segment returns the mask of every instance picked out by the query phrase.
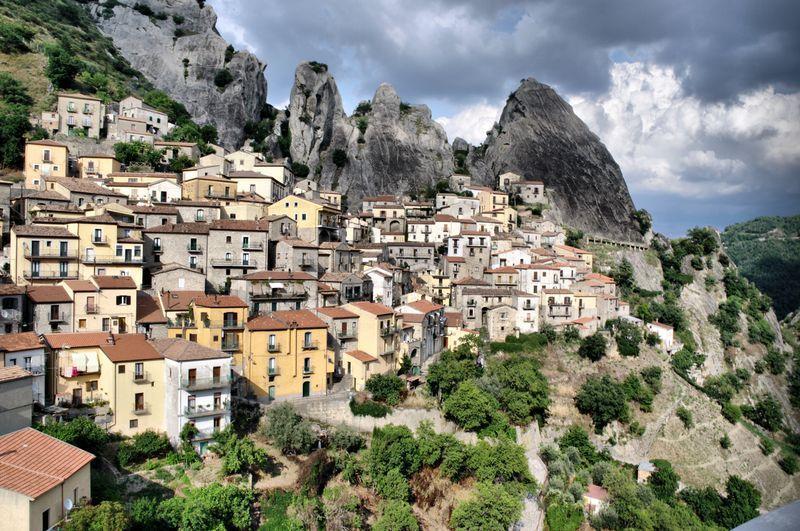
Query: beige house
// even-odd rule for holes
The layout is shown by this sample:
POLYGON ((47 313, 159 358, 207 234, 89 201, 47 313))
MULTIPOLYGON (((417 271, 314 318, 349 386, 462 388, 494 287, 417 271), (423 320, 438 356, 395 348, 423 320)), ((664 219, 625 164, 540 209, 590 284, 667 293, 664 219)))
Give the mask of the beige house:
POLYGON ((93 138, 99 138, 101 130, 105 125, 105 107, 100 99, 88 95, 59 93, 57 103, 57 111, 60 117, 59 133, 67 135, 78 135, 93 138))
MULTIPOLYGON (((401 319, 392 308, 382 304, 371 302, 354 302, 342 306, 343 309, 357 315, 359 319, 359 324, 357 349, 376 359, 375 365, 370 366, 370 370, 374 373, 386 373, 395 370, 400 360, 398 355, 399 347, 399 338, 401 330, 401 319)), ((352 374, 347 371, 347 357, 345 357, 345 374, 352 374)))
POLYGON ((229 173, 229 178, 236 183, 236 190, 240 193, 252 193, 257 194, 270 203, 277 201, 286 196, 286 189, 283 183, 277 178, 273 176, 254 171, 234 171, 229 173))
POLYGON ((94 276, 87 280, 76 280, 66 281, 61 284, 71 297, 74 303, 72 328, 77 332, 100 331, 118 333, 125 333, 134 331, 134 325, 136 321, 136 284, 131 277, 94 276))
POLYGON ((168 116, 164 113, 144 103, 140 98, 131 95, 121 100, 119 104, 120 115, 123 117, 137 119, 144 123, 147 131, 155 136, 159 137, 168 132, 170 128, 168 121, 168 116))
POLYGON ((77 279, 79 274, 79 236, 62 226, 18 225, 12 228, 10 246, 11 278, 17 285, 51 283, 55 283, 61 280, 77 279))
POLYGON ((194 161, 198 160, 200 156, 200 151, 197 143, 191 142, 163 141, 154 141, 154 148, 163 151, 162 164, 168 164, 172 160, 180 157, 185 156, 194 161))
POLYGON ((49 140, 39 140, 26 142, 25 149, 24 176, 26 189, 44 190, 44 179, 51 177, 67 177, 69 169, 69 148, 64 144, 49 140))
POLYGON ((53 528, 65 518, 67 507, 74 507, 91 499, 91 482, 90 463, 95 458, 92 454, 31 428, 25 428, 0 437, 0 511, 3 515, 3 521, 0 525, 0 529, 40 531, 53 528))
POLYGON ((102 179, 106 179, 110 174, 121 171, 121 164, 111 155, 95 154, 83 155, 78 157, 78 173, 81 178, 102 179))

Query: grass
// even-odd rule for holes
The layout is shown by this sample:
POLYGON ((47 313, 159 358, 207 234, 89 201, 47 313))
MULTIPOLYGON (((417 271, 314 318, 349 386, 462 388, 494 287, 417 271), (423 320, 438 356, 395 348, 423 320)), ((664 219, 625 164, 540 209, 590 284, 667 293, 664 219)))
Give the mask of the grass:
POLYGON ((295 528, 294 521, 288 517, 287 510, 294 498, 294 494, 291 492, 278 490, 265 495, 262 499, 261 505, 263 524, 259 527, 259 531, 289 531, 295 528))

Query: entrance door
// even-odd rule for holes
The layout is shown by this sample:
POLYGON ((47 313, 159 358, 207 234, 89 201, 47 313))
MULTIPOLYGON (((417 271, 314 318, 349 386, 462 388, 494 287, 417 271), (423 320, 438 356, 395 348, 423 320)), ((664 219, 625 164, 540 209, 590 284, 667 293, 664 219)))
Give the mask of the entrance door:
POLYGON ((75 407, 80 406, 82 403, 82 389, 80 388, 74 388, 72 392, 72 405, 75 407))
POLYGON ((59 252, 61 257, 65 257, 68 256, 68 242, 61 241, 60 244, 59 252))
POLYGON ((310 396, 310 383, 309 381, 305 381, 303 382, 302 391, 302 397, 306 397, 310 396))
POLYGON ((31 244, 31 255, 34 256, 38 256, 40 252, 40 242, 38 241, 32 241, 31 244))
POLYGON ((132 249, 126 249, 124 253, 124 257, 126 262, 128 263, 132 262, 132 249))

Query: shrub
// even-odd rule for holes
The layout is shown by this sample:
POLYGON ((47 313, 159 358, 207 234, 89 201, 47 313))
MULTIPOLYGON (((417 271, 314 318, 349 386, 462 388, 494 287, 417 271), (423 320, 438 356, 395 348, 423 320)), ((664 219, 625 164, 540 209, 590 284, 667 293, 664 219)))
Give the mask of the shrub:
POLYGON ((202 488, 188 488, 184 490, 184 497, 173 497, 162 502, 159 511, 168 528, 177 529, 184 529, 188 531, 200 531, 206 529, 249 529, 251 525, 252 504, 256 500, 254 491, 231 485, 223 485, 216 483, 202 488))
POLYGON ((380 515, 372 527, 373 531, 419 531, 419 525, 408 502, 394 500, 385 504, 380 515))
POLYGON ((706 358, 702 355, 694 352, 686 347, 683 347, 680 351, 673 355, 671 362, 674 369, 680 374, 688 378, 688 372, 695 366, 700 366, 706 358))
POLYGON ((783 471, 789 475, 794 475, 798 470, 798 461, 797 457, 793 454, 789 453, 784 455, 779 461, 779 465, 783 471))
POLYGON ((497 402, 493 397, 482 390, 472 381, 464 381, 444 402, 442 408, 446 416, 467 431, 477 431, 491 424, 498 406, 497 402))
POLYGON ((609 423, 614 420, 627 421, 629 416, 625 392, 621 385, 606 375, 601 378, 591 377, 582 385, 575 399, 577 408, 581 413, 591 415, 596 429, 600 431, 609 423))
POLYGON ((230 62, 233 58, 235 53, 235 49, 232 45, 228 45, 228 46, 225 51, 224 60, 225 64, 226 63, 230 62))
POLYGON ((74 509, 70 514, 70 518, 63 527, 67 531, 104 530, 124 530, 129 528, 130 522, 125 506, 121 503, 117 502, 104 501, 98 505, 89 505, 74 509))
POLYGON ((770 325, 764 317, 758 317, 760 318, 750 320, 748 327, 748 338, 751 343, 760 343, 767 346, 772 345, 775 340, 776 336, 774 331, 770 325))
POLYGON ((580 230, 574 230, 567 227, 566 242, 565 240, 566 245, 574 247, 580 247, 582 243, 584 236, 584 232, 580 230))
POLYGON ((367 391, 371 393, 374 400, 393 406, 399 403, 405 390, 405 385, 402 379, 395 375, 389 374, 376 374, 371 376, 366 382, 365 386, 367 391))
POLYGON ((151 430, 147 430, 133 436, 132 440, 121 443, 117 452, 117 459, 121 467, 126 467, 130 465, 142 462, 150 458, 157 457, 162 457, 172 450, 169 440, 165 434, 161 434, 151 430))
POLYGON ((558 444, 561 451, 566 451, 567 448, 573 448, 577 449, 581 458, 583 465, 591 465, 599 461, 600 457, 590 440, 587 432, 580 426, 574 425, 569 427, 559 440, 558 444))
POLYGON ((773 440, 768 437, 761 437, 759 447, 764 455, 771 455, 775 448, 775 444, 773 440))
POLYGON ((704 268, 704 263, 701 257, 695 256, 693 256, 690 261, 690 264, 692 268, 698 271, 703 270, 704 268))
POLYGON ((732 446, 732 442, 730 438, 727 434, 725 434, 719 439, 720 447, 724 449, 728 449, 732 446))
POLYGON ((335 165, 340 168, 345 166, 347 164, 348 160, 347 152, 345 150, 336 148, 332 154, 332 160, 335 165))
POLYGON ((68 422, 57 422, 46 425, 36 425, 36 428, 46 434, 70 444, 93 453, 99 453, 109 441, 109 434, 101 428, 89 417, 82 416, 68 422))
POLYGON ((677 408, 676 413, 677 417, 681 420, 685 428, 689 429, 693 427, 693 420, 692 413, 686 408, 682 406, 677 408))
POLYGON ((331 447, 337 449, 344 450, 348 452, 356 452, 365 446, 364 438, 354 430, 345 426, 340 426, 335 428, 329 436, 328 441, 331 447))
POLYGON ((641 209, 634 212, 633 217, 637 223, 639 227, 639 231, 642 235, 646 234, 648 230, 652 227, 652 217, 648 211, 643 209, 641 209))
POLYGON ((514 355, 501 361, 492 361, 489 365, 488 373, 485 379, 487 388, 491 389, 502 408, 512 422, 518 425, 527 425, 534 417, 543 418, 550 403, 548 382, 539 370, 539 363, 534 358, 514 355))
POLYGON ((475 494, 472 498, 457 505, 451 515, 450 523, 451 527, 457 530, 500 529, 505 530, 520 517, 523 503, 516 497, 508 492, 502 485, 482 483, 478 483, 475 494))
POLYGON ((163 525, 159 513, 160 498, 149 496, 142 496, 134 499, 128 507, 128 513, 132 521, 134 529, 143 529, 163 525))
POLYGON ((267 421, 265 429, 265 434, 283 453, 288 454, 306 453, 310 451, 318 439, 312 430, 310 423, 297 414, 292 404, 285 403, 273 407, 267 411, 267 421))
POLYGON ((633 421, 629 426, 629 432, 632 436, 637 437, 641 437, 646 431, 645 427, 641 425, 638 421, 633 421))
POLYGON ((28 27, 23 25, 11 22, 2 22, 0 25, 0 52, 7 54, 19 54, 29 51, 28 42, 36 33, 28 27))
POLYGON ((388 425, 382 428, 374 428, 372 438, 372 443, 368 457, 371 477, 376 478, 386 475, 391 469, 398 469, 401 474, 406 477, 418 471, 421 465, 421 459, 418 446, 410 429, 405 426, 388 425))
POLYGON ((583 522, 583 511, 581 505, 556 502, 548 504, 545 519, 547 524, 547 528, 552 531, 577 531, 583 522))
POLYGON ((771 374, 776 375, 782 374, 785 370, 786 363, 786 359, 784 355, 778 351, 773 349, 769 349, 768 353, 763 359, 767 368, 771 374))
POLYGON ((223 449, 222 472, 225 475, 249 473, 254 473, 264 468, 269 461, 268 455, 264 449, 256 447, 252 439, 244 438, 232 437, 223 449))
POLYGON ((533 481, 530 475, 524 449, 519 445, 506 439, 499 439, 496 444, 492 445, 485 441, 481 440, 473 447, 468 462, 468 466, 473 472, 476 478, 480 481, 495 483, 517 482, 524 483, 529 483, 533 481))
POLYGON ((134 141, 130 142, 119 142, 114 145, 115 158, 127 166, 136 165, 141 165, 155 167, 160 163, 163 154, 161 150, 158 150, 145 142, 139 141, 134 141))
POLYGON ((356 116, 367 114, 371 112, 372 108, 371 102, 367 101, 361 101, 357 106, 353 114, 356 116))
POLYGON ((730 402, 725 402, 722 407, 722 413, 723 417, 731 423, 736 423, 740 419, 742 414, 740 407, 730 402))
POLYGON ((668 501, 672 500, 679 485, 680 478, 673 468, 670 462, 655 458, 652 462, 656 469, 648 479, 648 483, 656 497, 664 501, 668 501))
POLYGON ((172 17, 173 21, 176 25, 180 25, 184 23, 185 22, 185 18, 183 16, 179 15, 173 15, 172 17))
POLYGON ((626 321, 619 320, 616 325, 616 330, 615 337, 618 347, 619 354, 626 357, 638 356, 640 352, 640 345, 643 338, 640 327, 626 321))
POLYGON ((779 430, 783 424, 783 416, 780 404, 771 395, 765 395, 757 402, 755 406, 743 406, 742 411, 743 415, 753 422, 772 432, 779 430))
POLYGON ((576 327, 572 326, 568 326, 564 329, 563 336, 564 340, 568 343, 574 343, 580 341, 580 333, 576 327))
POLYGON ((308 166, 302 163, 298 162, 293 162, 291 165, 291 170, 295 177, 302 179, 308 176, 310 172, 310 170, 308 166))
POLYGON ((410 487, 408 481, 397 468, 393 468, 384 475, 377 478, 376 483, 376 490, 378 494, 387 499, 396 500, 407 501, 410 495, 410 487))
POLYGON ((350 409, 354 416, 369 416, 381 418, 386 416, 391 411, 390 407, 382 403, 370 400, 365 400, 361 402, 352 399, 349 404, 350 409))
POLYGON ((660 367, 656 366, 650 366, 640 371, 642 378, 646 384, 650 387, 651 391, 655 394, 659 393, 661 389, 661 381, 662 371, 660 367))
POLYGON ((214 77, 214 84, 218 87, 223 89, 233 82, 233 76, 231 72, 226 68, 218 70, 214 77))
POLYGON ((606 341, 600 332, 595 333, 595 334, 588 336, 582 340, 578 352, 579 356, 589 359, 594 362, 599 360, 606 354, 606 341))
POLYGON ((59 45, 48 45, 45 49, 45 54, 48 58, 48 62, 45 68, 45 74, 52 84, 58 88, 68 88, 73 85, 76 77, 83 69, 83 64, 72 52, 59 45))
POLYGON ((440 467, 440 471, 444 477, 446 477, 452 481, 457 481, 468 473, 468 468, 467 464, 470 456, 470 449, 463 443, 451 435, 442 435, 442 459, 440 467))

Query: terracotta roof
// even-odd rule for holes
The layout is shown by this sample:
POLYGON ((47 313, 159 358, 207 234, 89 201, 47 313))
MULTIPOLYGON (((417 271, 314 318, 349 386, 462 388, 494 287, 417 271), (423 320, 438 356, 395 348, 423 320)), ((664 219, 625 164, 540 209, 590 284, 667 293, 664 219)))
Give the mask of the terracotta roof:
POLYGON ((379 196, 371 196, 362 198, 362 202, 377 202, 396 201, 398 197, 391 195, 383 195, 379 196))
POLYGON ((433 218, 435 222, 455 222, 459 221, 458 219, 451 215, 443 214, 436 214, 433 218))
POLYGON ((422 323, 425 317, 425 314, 402 313, 398 315, 403 318, 403 324, 411 323, 416 324, 422 323))
POLYGON ((93 460, 94 456, 90 453, 31 428, 25 428, 0 437, 0 488, 19 493, 33 499, 37 498, 65 481, 93 460))
POLYGON ((358 318, 358 315, 345 309, 341 307, 321 307, 316 309, 317 312, 325 315, 334 319, 349 318, 358 318))
POLYGON ((27 199, 35 199, 55 201, 69 202, 69 199, 61 194, 53 190, 44 190, 42 191, 38 191, 24 198, 27 199))
POLYGON ((459 312, 445 312, 446 324, 447 327, 461 327, 463 324, 463 315, 459 312))
POLYGON ((62 143, 57 142, 47 139, 41 139, 43 140, 27 141, 26 145, 30 144, 33 145, 42 145, 56 147, 62 147, 67 148, 68 146, 62 143))
POLYGON ((129 237, 120 237, 122 238, 118 238, 117 242, 120 243, 129 243, 133 244, 140 243, 144 243, 144 240, 140 239, 141 238, 129 237))
POLYGON ((242 299, 237 296, 227 295, 204 295, 194 299, 194 305, 199 307, 212 308, 234 308, 249 307, 242 299))
POLYGON ((379 303, 362 301, 358 302, 353 302, 349 304, 354 307, 369 313, 376 315, 380 315, 393 314, 394 310, 390 307, 379 303))
POLYGON ((267 280, 282 281, 317 281, 316 277, 304 272, 278 271, 262 271, 250 273, 236 278, 251 281, 267 280))
POLYGON ((34 223, 62 224, 73 223, 102 224, 118 225, 120 222, 108 214, 102 214, 95 216, 79 216, 67 218, 53 218, 45 217, 36 219, 34 223))
POLYGON ((73 214, 79 214, 84 213, 82 209, 72 204, 37 204, 30 207, 30 211, 43 212, 61 212, 73 214))
POLYGON ((189 361, 213 359, 228 358, 231 356, 219 350, 206 347, 194 342, 176 338, 164 338, 160 339, 155 339, 150 341, 152 347, 164 357, 176 361, 189 361))
POLYGON ((496 273, 514 273, 514 274, 518 273, 517 268, 510 266, 502 266, 504 267, 490 268, 486 268, 483 272, 493 274, 496 273))
POLYGON ((334 283, 338 282, 339 283, 343 282, 351 277, 354 277, 358 280, 363 282, 363 279, 358 275, 354 273, 344 272, 326 272, 319 280, 326 283, 334 282, 334 283))
POLYGON ((96 158, 115 159, 115 155, 111 154, 99 153, 92 153, 88 154, 80 155, 76 158, 80 159, 91 158, 96 158))
POLYGON ((180 147, 192 147, 197 146, 197 143, 191 142, 168 141, 155 141, 153 145, 177 146, 180 147))
POLYGON ((463 292, 464 296, 470 295, 496 297, 509 297, 514 296, 516 290, 505 288, 476 287, 478 288, 465 288, 463 292))
POLYGON ((442 305, 434 303, 430 301, 422 299, 408 304, 406 305, 424 314, 442 309, 443 307, 442 305))
POLYGON ((250 171, 234 171, 229 173, 229 177, 232 179, 241 178, 255 178, 270 179, 277 180, 272 176, 266 175, 258 172, 250 171))
POLYGON ((469 276, 461 279, 455 280, 450 284, 455 286, 464 285, 490 286, 490 284, 483 280, 474 278, 469 276))
POLYGON ((350 251, 355 251, 356 249, 352 247, 345 242, 323 242, 318 246, 323 249, 328 249, 350 251))
POLYGON ((327 328, 327 324, 309 310, 288 310, 272 312, 268 315, 254 318, 247 323, 247 328, 252 331, 284 330, 290 328, 327 328))
POLYGON ((8 382, 25 378, 31 377, 34 375, 29 371, 20 366, 12 365, 13 366, 0 367, 0 383, 8 382))
POLYGON ((284 243, 292 247, 305 248, 318 248, 319 246, 311 242, 308 242, 298 238, 285 238, 287 239, 278 240, 278 243, 284 243))
POLYGON ((182 270, 190 272, 197 275, 204 276, 201 272, 196 269, 181 264, 173 263, 164 264, 160 269, 151 273, 153 275, 160 274, 176 270, 182 270))
POLYGON ((489 232, 476 230, 462 230, 461 233, 462 236, 483 236, 490 237, 491 235, 489 232))
POLYGON ((148 214, 156 214, 177 215, 179 211, 174 207, 165 206, 161 205, 130 205, 129 207, 133 213, 148 214))
POLYGON ((187 311, 191 302, 196 298, 205 296, 205 292, 197 290, 175 290, 162 293, 161 298, 165 311, 187 311))
POLYGON ((588 484, 588 491, 586 495, 591 498, 603 501, 609 500, 609 494, 607 490, 602 487, 592 484, 588 484))
POLYGON ((69 239, 78 239, 78 237, 65 228, 60 226, 40 225, 17 225, 12 227, 12 231, 18 236, 29 237, 47 237, 69 239))
POLYGON ((464 257, 446 255, 445 258, 446 261, 452 263, 465 263, 466 261, 464 257))
POLYGON ((193 234, 197 235, 208 234, 209 230, 210 224, 205 222, 193 222, 189 223, 170 223, 155 227, 149 228, 142 232, 149 234, 173 233, 184 234, 193 234))
POLYGON ((153 324, 166 323, 167 319, 164 315, 158 302, 155 298, 146 292, 142 291, 137 291, 136 322, 142 324, 153 324))
POLYGON ((128 276, 110 276, 106 275, 100 276, 96 275, 92 277, 95 283, 102 289, 136 289, 136 284, 132 277, 128 276))
POLYGON ((49 183, 51 182, 59 184, 71 192, 98 195, 125 197, 124 195, 102 187, 94 183, 87 179, 83 179, 64 177, 46 177, 45 180, 49 183))
POLYGON ((213 220, 210 225, 210 230, 220 230, 235 231, 239 230, 244 231, 265 231, 269 230, 269 221, 261 219, 256 220, 223 219, 225 220, 213 220))
POLYGON ((22 295, 26 293, 25 287, 14 284, 0 284, 0 296, 22 295))
POLYGON ((647 324, 651 325, 664 329, 669 330, 673 330, 673 327, 669 325, 661 323, 657 321, 655 321, 647 324))
POLYGON ((318 287, 318 291, 321 293, 338 293, 339 291, 338 289, 331 286, 327 284, 320 282, 317 283, 318 287))
POLYGON ((108 344, 112 339, 111 333, 105 332, 79 332, 77 333, 61 333, 43 334, 44 340, 52 349, 62 349, 66 347, 72 348, 89 347, 95 346, 97 347, 108 344))
POLYGON ((363 351, 359 350, 352 350, 345 353, 345 354, 363 363, 377 362, 378 360, 377 358, 370 355, 363 351))
POLYGON ((144 334, 122 334, 113 336, 114 342, 101 345, 100 347, 109 359, 115 363, 131 361, 145 361, 150 360, 163 359, 163 355, 154 348, 148 341, 144 334))
POLYGON ((72 298, 62 286, 37 286, 28 288, 27 295, 30 300, 35 303, 52 303, 71 302, 72 298))
POLYGON ((608 276, 597 273, 588 273, 584 278, 588 280, 594 280, 605 283, 603 284, 615 283, 614 279, 608 276))
POLYGON ((86 280, 70 280, 62 282, 74 292, 97 292, 98 288, 90 281, 86 280))

